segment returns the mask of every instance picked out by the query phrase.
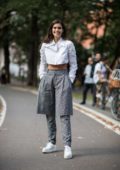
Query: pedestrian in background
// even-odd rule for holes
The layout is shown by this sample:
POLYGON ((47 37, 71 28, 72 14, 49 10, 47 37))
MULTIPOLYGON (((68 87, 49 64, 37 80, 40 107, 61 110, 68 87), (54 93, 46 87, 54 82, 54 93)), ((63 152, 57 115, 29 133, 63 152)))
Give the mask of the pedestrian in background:
POLYGON ((0 80, 1 84, 6 84, 7 82, 7 74, 4 66, 1 70, 0 76, 0 80))
POLYGON ((96 64, 99 62, 100 62, 101 58, 101 54, 100 53, 96 53, 94 61, 95 65, 96 64))
POLYGON ((38 113, 45 114, 46 116, 48 127, 48 142, 47 144, 42 150, 43 153, 48 153, 56 151, 56 114, 60 116, 62 132, 64 147, 64 159, 68 159, 72 158, 72 153, 71 144, 72 140, 71 131, 71 124, 70 117, 73 113, 72 98, 72 84, 75 78, 77 68, 76 53, 75 48, 72 42, 72 41, 66 39, 66 30, 64 24, 59 20, 54 20, 49 27, 47 36, 43 42, 40 51, 41 59, 39 71, 40 79, 41 79, 40 83, 38 99, 38 113))
MULTIPOLYGON (((101 55, 98 51, 93 58, 92 56, 93 60, 92 69, 93 77, 94 75, 94 73, 96 64, 100 62, 101 58, 101 55)), ((94 94, 93 92, 94 96, 94 106, 95 106, 97 101, 96 94, 97 90, 96 85, 96 83, 94 82, 93 87, 94 94)), ((93 80, 94 81, 94 78, 93 80)))
POLYGON ((93 58, 91 57, 88 58, 88 63, 85 68, 84 73, 85 78, 84 82, 83 91, 83 99, 81 103, 79 104, 86 104, 87 94, 90 88, 91 92, 91 93, 93 97, 93 101, 92 106, 95 106, 95 101, 96 103, 95 99, 96 100, 94 91, 94 87, 93 74, 92 65, 93 67, 93 58))
POLYGON ((96 85, 97 93, 96 91, 96 95, 99 99, 99 94, 101 94, 102 100, 101 98, 102 102, 101 105, 101 109, 105 110, 106 102, 106 97, 108 93, 108 87, 107 89, 108 83, 108 76, 107 78, 108 68, 107 64, 108 62, 108 57, 105 56, 101 58, 101 61, 96 64, 93 79, 94 77, 94 81, 96 85))

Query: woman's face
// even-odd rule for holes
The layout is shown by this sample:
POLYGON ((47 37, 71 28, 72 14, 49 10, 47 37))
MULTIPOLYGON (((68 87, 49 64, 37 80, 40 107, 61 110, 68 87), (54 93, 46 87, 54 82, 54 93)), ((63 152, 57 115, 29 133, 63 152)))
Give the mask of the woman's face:
POLYGON ((63 31, 62 25, 59 23, 57 23, 53 25, 52 29, 52 33, 54 37, 54 39, 59 40, 61 38, 63 31))

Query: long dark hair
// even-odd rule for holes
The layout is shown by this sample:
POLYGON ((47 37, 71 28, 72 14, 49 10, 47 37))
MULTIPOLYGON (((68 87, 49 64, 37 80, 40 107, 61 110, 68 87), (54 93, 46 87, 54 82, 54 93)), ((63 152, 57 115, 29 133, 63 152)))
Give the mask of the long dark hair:
POLYGON ((48 30, 48 32, 43 42, 48 43, 53 40, 54 37, 52 33, 52 29, 55 24, 61 24, 63 31, 62 35, 60 36, 64 39, 66 39, 66 29, 64 24, 61 20, 57 19, 53 21, 52 22, 49 27, 48 30))

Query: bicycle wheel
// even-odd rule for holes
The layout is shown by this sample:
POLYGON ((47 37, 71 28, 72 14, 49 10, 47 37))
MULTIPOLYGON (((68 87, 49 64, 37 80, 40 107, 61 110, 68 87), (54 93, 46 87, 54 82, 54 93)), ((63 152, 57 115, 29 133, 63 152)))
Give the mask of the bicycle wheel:
POLYGON ((113 116, 115 119, 120 121, 120 92, 118 89, 113 97, 112 101, 111 102, 111 112, 113 116))

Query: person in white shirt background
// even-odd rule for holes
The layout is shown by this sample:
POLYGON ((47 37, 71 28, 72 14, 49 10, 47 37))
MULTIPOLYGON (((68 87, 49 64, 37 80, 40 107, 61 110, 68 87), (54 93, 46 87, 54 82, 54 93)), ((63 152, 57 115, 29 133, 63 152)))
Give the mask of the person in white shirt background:
POLYGON ((94 77, 94 83, 95 81, 97 91, 96 95, 98 95, 101 91, 102 97, 101 109, 105 110, 106 102, 106 97, 108 93, 107 87, 108 85, 108 79, 107 75, 109 70, 108 68, 109 68, 107 64, 108 64, 108 57, 103 56, 101 59, 101 61, 96 64, 93 79, 94 77))
POLYGON ((93 101, 92 106, 95 106, 96 101, 96 97, 94 92, 94 88, 93 73, 92 72, 93 58, 91 57, 88 58, 88 63, 85 68, 84 71, 85 80, 84 80, 83 95, 83 99, 81 103, 79 104, 86 104, 87 94, 90 88, 93 97, 93 101))
POLYGON ((94 74, 95 68, 98 62, 99 64, 100 61, 102 56, 101 55, 99 52, 96 52, 96 54, 92 56, 93 60, 92 68, 93 78, 94 84, 93 85, 94 87, 93 88, 94 100, 94 104, 92 105, 96 106, 97 102, 96 94, 97 90, 96 88, 96 84, 94 80, 94 74))
POLYGON ((72 140, 71 127, 71 123, 70 118, 73 113, 72 98, 72 84, 74 81, 76 74, 77 67, 76 52, 74 45, 71 41, 66 39, 66 30, 64 25, 62 21, 60 20, 54 20, 50 25, 47 35, 41 46, 40 53, 41 58, 39 72, 40 80, 41 78, 38 95, 38 100, 37 113, 40 114, 45 114, 46 116, 48 128, 48 142, 44 148, 43 146, 42 152, 45 153, 55 152, 57 150, 56 147, 56 114, 60 117, 64 147, 64 159, 68 159, 72 158, 72 151, 71 146, 72 140))

